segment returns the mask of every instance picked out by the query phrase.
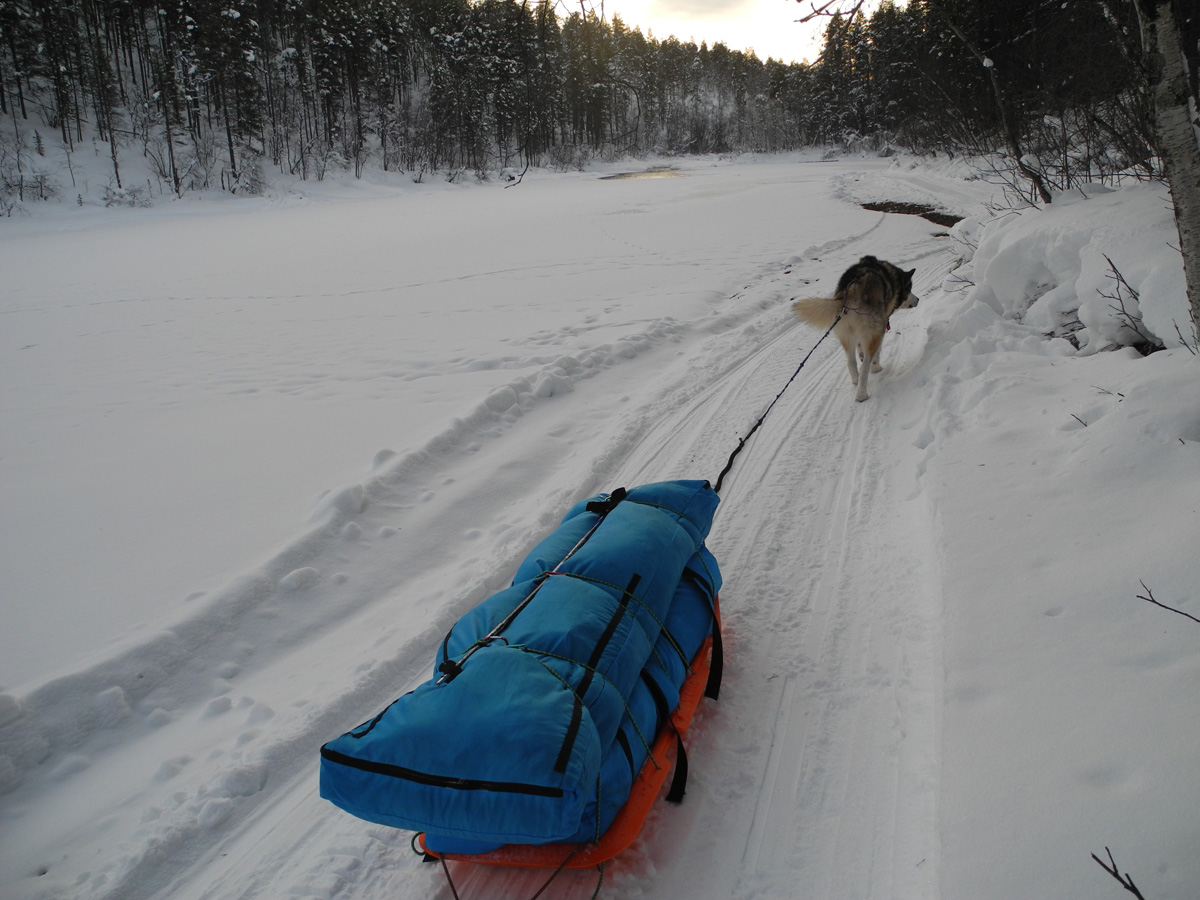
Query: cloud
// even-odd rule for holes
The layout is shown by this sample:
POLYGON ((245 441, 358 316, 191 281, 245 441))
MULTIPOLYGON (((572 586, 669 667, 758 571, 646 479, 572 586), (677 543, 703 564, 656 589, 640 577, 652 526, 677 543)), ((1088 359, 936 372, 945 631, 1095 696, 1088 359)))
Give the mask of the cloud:
POLYGON ((753 0, 651 0, 650 9, 652 15, 666 17, 676 17, 688 19, 705 19, 730 17, 746 11, 753 5, 753 0))

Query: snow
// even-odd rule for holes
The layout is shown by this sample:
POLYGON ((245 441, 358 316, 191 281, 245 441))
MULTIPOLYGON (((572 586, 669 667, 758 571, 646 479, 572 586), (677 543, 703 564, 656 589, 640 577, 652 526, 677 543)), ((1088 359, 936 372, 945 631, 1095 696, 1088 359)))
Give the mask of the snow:
MULTIPOLYGON (((276 185, 264 199, 191 197, 141 210, 41 206, 1 224, 0 589, 0 894, 6 898, 448 898, 440 871, 410 853, 408 834, 357 821, 316 797, 317 748, 427 677, 439 640, 457 616, 506 583, 519 560, 575 500, 602 490, 673 477, 713 477, 820 336, 789 314, 790 299, 830 293, 842 269, 868 252, 915 269, 919 307, 896 315, 870 401, 856 405, 837 343, 822 343, 727 475, 710 545, 723 567, 727 665, 721 702, 703 706, 691 735, 691 783, 681 807, 657 806, 639 842, 606 871, 601 898, 1089 898, 1125 893, 1089 856, 1108 848, 1152 900, 1188 900, 1198 894, 1200 625, 1138 596, 1199 616, 1200 361, 1179 339, 1191 334, 1166 193, 1149 184, 1063 195, 1050 209, 1000 209, 995 188, 960 161, 811 156, 670 160, 680 177, 600 179, 642 163, 563 174, 529 172, 520 185, 336 181, 276 185), (1167 349, 1141 358, 1111 307, 1107 255, 1141 297, 1133 309, 1167 349), (968 217, 951 232, 916 217, 864 211, 859 201, 927 202, 968 217)), ((462 896, 530 897, 541 876, 454 867, 462 896)), ((595 874, 567 873, 550 889, 558 897, 591 897, 595 874)))

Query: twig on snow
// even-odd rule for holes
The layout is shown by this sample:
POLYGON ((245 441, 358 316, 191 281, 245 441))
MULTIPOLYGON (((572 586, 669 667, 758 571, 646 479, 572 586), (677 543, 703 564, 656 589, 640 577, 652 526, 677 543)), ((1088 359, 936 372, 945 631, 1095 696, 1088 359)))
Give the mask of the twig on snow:
POLYGON ((955 273, 951 273, 947 278, 943 286, 947 292, 958 293, 963 293, 975 287, 975 283, 955 273))
POLYGON ((1136 595, 1138 599, 1141 599, 1167 610, 1184 616, 1200 624, 1200 619, 1190 614, 1166 605, 1158 601, 1154 598, 1151 590, 1145 585, 1144 581, 1140 581, 1141 585, 1146 592, 1146 596, 1136 595))

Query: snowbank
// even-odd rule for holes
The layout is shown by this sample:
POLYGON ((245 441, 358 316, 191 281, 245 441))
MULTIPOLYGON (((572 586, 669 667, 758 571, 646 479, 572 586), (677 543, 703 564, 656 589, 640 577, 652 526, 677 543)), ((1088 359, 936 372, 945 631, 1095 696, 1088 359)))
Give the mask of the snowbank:
POLYGON ((1145 343, 1177 348, 1192 335, 1181 266, 1168 193, 1163 185, 1134 184, 1118 190, 1092 185, 1059 195, 1051 206, 1013 210, 997 218, 967 220, 955 227, 954 236, 970 263, 956 274, 961 281, 975 283, 970 297, 1049 335, 1071 335, 1085 353, 1145 343))

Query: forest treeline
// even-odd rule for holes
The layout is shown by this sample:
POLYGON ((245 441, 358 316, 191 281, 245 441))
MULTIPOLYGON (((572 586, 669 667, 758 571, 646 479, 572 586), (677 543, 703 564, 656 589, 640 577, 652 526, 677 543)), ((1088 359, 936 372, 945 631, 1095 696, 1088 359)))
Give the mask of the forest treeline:
MULTIPOLYGON (((52 135, 68 150, 97 139, 111 158, 113 182, 120 189, 122 157, 144 156, 166 190, 257 190, 268 167, 318 180, 333 166, 361 174, 366 166, 415 173, 492 173, 534 165, 573 167, 594 156, 779 151, 820 144, 971 153, 1001 152, 1055 186, 1132 169, 1151 174, 1157 165, 1152 114, 1132 3, 1121 0, 913 0, 902 6, 885 1, 870 14, 830 18, 820 59, 810 65, 760 59, 752 52, 647 36, 591 4, 517 0, 0 0, 0 112, 8 122, 0 142, 0 196, 55 191, 32 158, 52 135)), ((1184 28, 1194 55, 1196 31, 1190 18, 1184 28)))

